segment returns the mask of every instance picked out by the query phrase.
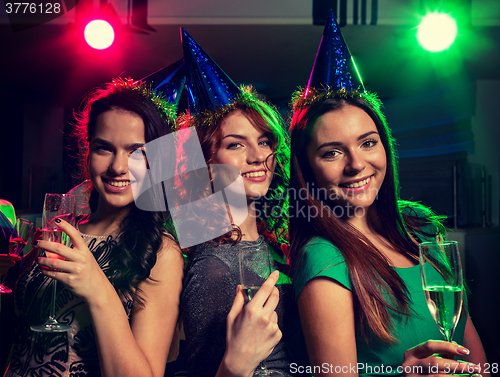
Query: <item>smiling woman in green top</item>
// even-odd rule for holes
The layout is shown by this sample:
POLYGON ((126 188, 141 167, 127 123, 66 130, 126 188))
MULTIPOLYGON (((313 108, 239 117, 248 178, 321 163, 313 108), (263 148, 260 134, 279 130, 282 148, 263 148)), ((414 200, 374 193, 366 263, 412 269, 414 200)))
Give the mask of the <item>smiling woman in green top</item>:
POLYGON ((291 212, 298 214, 290 218, 291 262, 295 272, 294 286, 312 370, 315 376, 352 375, 400 375, 450 373, 457 367, 473 374, 479 371, 473 364, 432 356, 443 354, 482 364, 486 361, 480 341, 465 309, 454 337, 460 345, 431 339, 443 339, 426 305, 418 267, 418 242, 442 236, 444 228, 430 210, 416 203, 404 202, 398 198, 396 163, 393 138, 380 109, 382 103, 373 95, 365 92, 337 24, 331 13, 306 90, 295 94, 291 133, 291 212))

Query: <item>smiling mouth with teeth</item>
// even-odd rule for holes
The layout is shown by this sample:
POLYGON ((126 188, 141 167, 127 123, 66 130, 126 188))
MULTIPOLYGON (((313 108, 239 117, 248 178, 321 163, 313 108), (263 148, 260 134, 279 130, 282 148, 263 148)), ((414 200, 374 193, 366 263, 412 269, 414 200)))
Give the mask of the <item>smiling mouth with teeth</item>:
POLYGON ((349 184, 342 184, 341 186, 348 188, 356 188, 361 187, 365 185, 370 181, 371 177, 369 177, 365 179, 365 180, 349 184))
POLYGON ((132 183, 129 181, 118 181, 106 180, 108 181, 106 182, 112 186, 117 187, 122 187, 130 185, 132 183))
POLYGON ((267 173, 264 171, 257 171, 259 172, 255 172, 245 173, 241 175, 244 177, 251 177, 249 178, 256 177, 261 177, 265 175, 267 173))

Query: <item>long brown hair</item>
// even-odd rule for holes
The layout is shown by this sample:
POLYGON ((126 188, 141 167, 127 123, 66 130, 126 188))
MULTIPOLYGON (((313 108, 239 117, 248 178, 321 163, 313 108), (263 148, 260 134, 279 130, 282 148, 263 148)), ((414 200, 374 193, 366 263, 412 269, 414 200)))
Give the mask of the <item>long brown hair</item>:
POLYGON ((293 272, 300 267, 303 247, 314 237, 318 236, 326 239, 336 246, 345 258, 351 280, 355 312, 360 320, 362 332, 367 339, 371 338, 369 329, 379 338, 389 343, 394 342, 390 310, 407 317, 410 313, 408 291, 403 281, 390 265, 386 257, 359 231, 341 218, 314 193, 315 182, 306 153, 313 127, 319 117, 331 111, 339 110, 347 104, 358 107, 367 113, 375 123, 387 156, 387 166, 386 175, 375 203, 379 220, 384 224, 385 236, 398 252, 418 260, 418 247, 412 238, 417 238, 426 224, 437 225, 429 233, 433 233, 443 230, 439 222, 419 204, 399 201, 397 167, 393 137, 381 110, 381 102, 375 95, 368 93, 353 93, 339 92, 323 100, 315 102, 309 106, 295 111, 291 126, 291 185, 290 200, 291 208, 316 208, 320 216, 309 217, 301 216, 291 216, 290 221, 291 254, 290 259, 293 272), (403 207, 416 208, 411 214, 403 214, 403 207), (384 298, 383 291, 389 294, 384 298), (293 196, 293 192, 302 194, 293 196))

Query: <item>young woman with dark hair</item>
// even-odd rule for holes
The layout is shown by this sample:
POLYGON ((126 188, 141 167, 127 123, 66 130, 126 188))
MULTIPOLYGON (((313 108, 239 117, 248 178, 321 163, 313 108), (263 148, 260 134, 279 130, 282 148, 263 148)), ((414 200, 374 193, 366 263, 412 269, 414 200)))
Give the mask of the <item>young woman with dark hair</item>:
POLYGON ((290 216, 291 263, 294 274, 294 286, 311 365, 315 376, 358 375, 385 375, 447 374, 460 369, 472 374, 480 372, 476 365, 452 359, 458 357, 483 365, 486 360, 481 344, 464 306, 454 337, 458 344, 434 340, 442 337, 425 301, 418 263, 418 243, 443 237, 444 229, 439 218, 421 204, 399 200, 394 140, 381 110, 381 103, 376 96, 365 91, 351 62, 351 58, 332 15, 330 15, 308 87, 294 95, 294 111, 291 127, 291 178, 290 207, 305 208, 305 216, 290 216), (336 58, 338 76, 319 81, 317 68, 321 69, 322 50, 329 43, 335 44, 329 51, 343 51, 336 58))
POLYGON ((169 350, 178 316, 179 298, 182 286, 183 260, 181 252, 173 238, 165 229, 164 224, 167 219, 164 213, 143 211, 136 207, 132 190, 133 185, 139 184, 128 164, 131 157, 146 164, 145 144, 169 133, 172 122, 171 112, 167 103, 146 85, 127 80, 115 80, 91 93, 78 120, 85 170, 92 183, 90 202, 91 214, 77 224, 77 230, 62 220, 58 225, 72 240, 72 248, 46 241, 39 241, 37 247, 57 254, 63 259, 41 258, 18 281, 15 293, 16 311, 18 316, 17 337, 6 376, 56 375, 61 376, 81 375, 92 376, 163 376, 169 350), (72 326, 68 333, 51 334, 37 333, 30 330, 30 325, 42 323, 47 315, 54 279, 64 284, 57 284, 56 319, 72 326))
MULTIPOLYGON (((453 338, 467 348, 451 343, 433 341, 417 346, 424 341, 441 337, 428 309, 422 289, 418 264, 418 243, 444 236, 444 229, 437 216, 420 204, 399 200, 397 192, 397 176, 392 136, 380 111, 379 102, 373 95, 365 93, 338 93, 305 109, 298 121, 292 124, 292 152, 291 185, 292 191, 307 190, 307 196, 298 196, 290 202, 297 207, 316 208, 318 216, 291 218, 291 263, 294 270, 294 283, 302 323, 312 365, 320 365, 324 362, 342 366, 360 363, 365 369, 359 369, 355 374, 365 375, 382 365, 395 371, 400 365, 406 368, 400 372, 406 374, 414 366, 439 366, 440 372, 453 370, 456 366, 478 372, 474 366, 466 363, 459 364, 445 358, 437 360, 433 354, 438 353, 466 357, 471 351, 470 360, 485 363, 484 353, 474 328, 465 310, 453 338)), ((336 373, 314 373, 320 377, 336 373)))

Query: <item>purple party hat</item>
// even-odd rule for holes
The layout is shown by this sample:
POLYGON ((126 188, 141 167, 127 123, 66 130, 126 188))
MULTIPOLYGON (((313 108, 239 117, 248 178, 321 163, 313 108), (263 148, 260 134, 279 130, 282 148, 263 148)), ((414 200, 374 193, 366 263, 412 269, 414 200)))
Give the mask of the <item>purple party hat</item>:
POLYGON ((187 87, 189 110, 192 115, 196 115, 205 110, 216 110, 232 103, 236 100, 241 93, 241 91, 238 87, 211 58, 186 31, 185 29, 181 27, 181 36, 187 80, 187 87))
POLYGON ((305 92, 306 97, 311 88, 331 90, 344 90, 349 92, 356 91, 362 94, 365 90, 363 84, 336 20, 331 9, 326 23, 312 70, 305 92))
POLYGON ((186 81, 186 78, 183 59, 180 60, 147 76, 137 81, 144 84, 148 84, 151 86, 151 90, 157 94, 162 96, 165 100, 176 107, 178 106, 179 100, 186 81))

